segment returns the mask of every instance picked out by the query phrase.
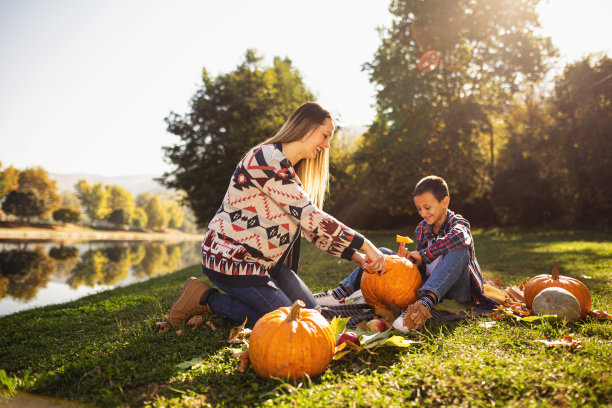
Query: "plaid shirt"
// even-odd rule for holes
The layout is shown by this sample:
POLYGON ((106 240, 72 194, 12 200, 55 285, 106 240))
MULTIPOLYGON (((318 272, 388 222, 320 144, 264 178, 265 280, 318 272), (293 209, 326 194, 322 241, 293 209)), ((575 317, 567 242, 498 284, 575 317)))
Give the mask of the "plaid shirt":
POLYGON ((479 303, 483 296, 483 276, 479 265, 476 259, 473 239, 471 234, 469 222, 460 215, 447 209, 447 216, 438 233, 434 233, 433 228, 423 220, 419 224, 416 229, 415 234, 417 241, 417 250, 425 263, 429 264, 436 258, 461 247, 466 247, 470 256, 470 260, 468 264, 472 278, 471 282, 472 296, 475 302, 479 303), (428 240, 433 240, 431 245, 428 247, 428 240))

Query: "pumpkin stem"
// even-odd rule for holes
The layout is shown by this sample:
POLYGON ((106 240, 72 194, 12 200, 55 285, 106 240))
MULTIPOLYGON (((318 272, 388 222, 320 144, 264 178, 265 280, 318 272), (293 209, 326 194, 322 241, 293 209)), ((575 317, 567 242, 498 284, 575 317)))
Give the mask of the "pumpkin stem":
POLYGON ((559 280, 559 263, 561 263, 557 260, 553 262, 552 276, 552 280, 559 280))
POLYGON ((295 321, 299 320, 299 317, 300 309, 305 306, 305 303, 301 300, 297 299, 293 304, 290 310, 289 319, 291 321, 295 321))

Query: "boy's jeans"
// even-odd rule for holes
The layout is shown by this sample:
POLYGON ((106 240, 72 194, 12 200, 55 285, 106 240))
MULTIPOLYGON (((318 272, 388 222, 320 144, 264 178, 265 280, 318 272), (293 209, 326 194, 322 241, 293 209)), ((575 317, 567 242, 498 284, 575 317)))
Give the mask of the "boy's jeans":
POLYGON ((291 306, 295 300, 300 299, 305 302, 306 308, 317 308, 318 304, 309 289, 297 275, 284 264, 277 275, 265 286, 253 287, 236 287, 220 282, 213 278, 208 277, 214 285, 225 293, 213 292, 209 297, 207 302, 213 313, 230 318, 238 324, 242 324, 246 318, 248 327, 253 327, 257 320, 265 314, 280 307, 291 306))
MULTIPOLYGON (((469 260, 469 254, 467 248, 460 248, 449 252, 443 256, 440 262, 432 274, 428 277, 423 277, 425 282, 421 289, 418 291, 419 295, 423 295, 424 291, 429 291, 435 294, 439 302, 445 298, 454 299, 460 303, 467 303, 471 301, 471 277, 468 266, 469 260)), ((360 284, 363 272, 362 268, 358 267, 344 280, 340 284, 346 288, 352 293, 360 288, 360 284)), ((382 247, 378 249, 384 254, 396 254, 395 252, 387 248, 382 247)))

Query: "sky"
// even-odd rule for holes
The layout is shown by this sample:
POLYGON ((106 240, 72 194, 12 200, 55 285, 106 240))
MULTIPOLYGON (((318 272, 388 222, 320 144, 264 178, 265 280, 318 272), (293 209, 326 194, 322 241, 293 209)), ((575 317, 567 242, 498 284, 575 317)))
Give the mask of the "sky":
MULTIPOLYGON (((163 159, 162 147, 177 143, 179 138, 166 132, 165 118, 171 112, 182 114, 188 111, 190 99, 201 84, 202 67, 212 76, 229 72, 242 62, 247 48, 256 49, 268 65, 274 56, 289 57, 319 102, 333 113, 341 126, 368 125, 374 117, 375 90, 362 66, 372 59, 380 41, 377 27, 390 27, 389 1, 355 0, 239 0, 229 1, 207 0, 0 0, 0 160, 3 168, 11 165, 19 169, 40 166, 52 173, 75 173, 114 176, 150 174, 158 176, 172 168, 163 159)), ((612 25, 607 21, 612 13, 612 0, 550 0, 540 5, 542 32, 550 36, 561 55, 560 67, 589 53, 602 52, 612 56, 612 25)))

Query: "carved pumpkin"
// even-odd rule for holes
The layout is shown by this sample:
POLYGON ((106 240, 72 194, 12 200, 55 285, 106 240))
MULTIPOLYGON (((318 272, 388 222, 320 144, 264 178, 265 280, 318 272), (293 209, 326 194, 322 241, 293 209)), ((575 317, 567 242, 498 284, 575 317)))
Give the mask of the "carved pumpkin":
POLYGON ((584 318, 587 313, 591 311, 591 298, 589 290, 583 283, 576 279, 569 277, 559 275, 559 261, 555 261, 553 265, 552 275, 543 274, 536 276, 529 280, 524 289, 524 297, 527 307, 532 308, 534 298, 543 290, 549 287, 559 287, 566 290, 576 297, 580 305, 580 317, 584 318))
POLYGON ((565 289, 558 287, 549 287, 542 290, 533 300, 533 312, 539 316, 546 315, 557 315, 558 318, 564 319, 570 322, 574 322, 580 319, 581 310, 580 305, 575 296, 565 289))
POLYGON ((421 297, 417 293, 423 284, 421 276, 416 265, 404 258, 397 255, 385 255, 385 273, 381 275, 372 271, 366 270, 362 277, 361 284, 362 294, 367 304, 375 308, 383 308, 389 310, 403 310, 421 297))
POLYGON ((304 303, 298 299, 291 307, 283 307, 268 313, 259 319, 251 332, 249 344, 249 359, 256 373, 263 378, 278 377, 293 380, 303 378, 306 374, 311 377, 317 376, 323 372, 332 360, 336 345, 335 336, 329 323, 319 312, 313 309, 303 309, 304 303))

